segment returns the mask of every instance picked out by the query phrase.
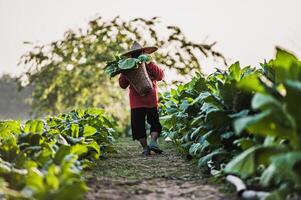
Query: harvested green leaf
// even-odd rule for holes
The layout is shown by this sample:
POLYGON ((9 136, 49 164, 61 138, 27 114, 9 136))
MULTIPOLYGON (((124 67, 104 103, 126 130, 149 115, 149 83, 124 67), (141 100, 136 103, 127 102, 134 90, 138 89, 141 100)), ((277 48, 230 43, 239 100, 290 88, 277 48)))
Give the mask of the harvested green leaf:
POLYGON ((110 62, 109 61, 105 67, 105 73, 109 75, 111 77, 113 77, 119 74, 128 70, 132 70, 138 68, 141 63, 146 63, 146 64, 150 63, 152 59, 150 55, 145 54, 143 54, 138 57, 139 58, 126 58, 117 56, 114 61, 110 62))

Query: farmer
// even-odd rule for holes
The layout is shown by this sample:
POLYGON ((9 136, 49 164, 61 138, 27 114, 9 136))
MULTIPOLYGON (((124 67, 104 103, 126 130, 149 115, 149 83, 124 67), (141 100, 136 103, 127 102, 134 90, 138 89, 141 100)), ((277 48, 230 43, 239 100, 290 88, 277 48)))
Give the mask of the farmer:
MULTIPOLYGON (((119 84, 121 88, 126 89, 129 85, 129 96, 131 112, 131 124, 132 134, 133 140, 138 140, 143 148, 142 154, 146 156, 152 151, 159 154, 163 152, 158 145, 157 140, 160 135, 162 128, 159 120, 158 107, 157 80, 158 81, 162 80, 164 76, 164 71, 157 66, 154 62, 150 62, 150 63, 146 65, 147 72, 152 82, 153 86, 152 91, 144 96, 140 96, 135 90, 127 79, 125 75, 121 74, 119 78, 119 84), (151 139, 149 145, 147 144, 147 140, 145 122, 145 118, 151 127, 151 139)), ((142 54, 150 54, 156 51, 158 47, 142 47, 139 43, 135 41, 132 46, 130 51, 122 54, 122 56, 136 58, 142 54)))

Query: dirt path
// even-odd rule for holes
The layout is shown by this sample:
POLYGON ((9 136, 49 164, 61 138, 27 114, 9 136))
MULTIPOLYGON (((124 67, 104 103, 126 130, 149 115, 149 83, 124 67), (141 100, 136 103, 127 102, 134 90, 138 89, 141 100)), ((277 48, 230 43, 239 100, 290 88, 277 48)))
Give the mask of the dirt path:
POLYGON ((87 180, 90 190, 86 196, 87 200, 106 199, 147 199, 151 200, 158 199, 201 199, 206 200, 229 199, 222 194, 217 187, 207 183, 207 179, 203 177, 201 172, 195 165, 184 160, 171 145, 165 142, 160 143, 165 152, 160 155, 153 154, 147 157, 143 157, 140 152, 141 150, 137 143, 127 138, 122 138, 117 142, 118 150, 118 154, 110 155, 109 159, 99 161, 96 168, 92 172, 87 175, 87 180))

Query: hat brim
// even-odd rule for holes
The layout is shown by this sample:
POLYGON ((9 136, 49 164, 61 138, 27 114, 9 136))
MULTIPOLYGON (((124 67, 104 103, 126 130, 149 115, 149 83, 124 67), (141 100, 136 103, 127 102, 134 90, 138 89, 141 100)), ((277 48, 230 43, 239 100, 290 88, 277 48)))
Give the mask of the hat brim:
POLYGON ((121 54, 121 56, 129 56, 133 53, 141 51, 146 54, 150 54, 158 50, 158 47, 152 46, 150 47, 146 47, 142 48, 129 51, 121 54))

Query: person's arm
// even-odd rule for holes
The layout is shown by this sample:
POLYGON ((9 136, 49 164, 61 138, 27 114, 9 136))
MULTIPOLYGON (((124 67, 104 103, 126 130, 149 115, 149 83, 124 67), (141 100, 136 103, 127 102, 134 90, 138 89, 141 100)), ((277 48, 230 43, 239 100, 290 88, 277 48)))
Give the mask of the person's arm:
POLYGON ((119 84, 121 88, 126 89, 129 85, 130 84, 126 77, 122 74, 119 76, 119 84))
POLYGON ((152 73, 154 79, 158 81, 159 81, 163 80, 164 76, 164 70, 162 69, 153 62, 152 61, 149 65, 149 67, 152 73))

